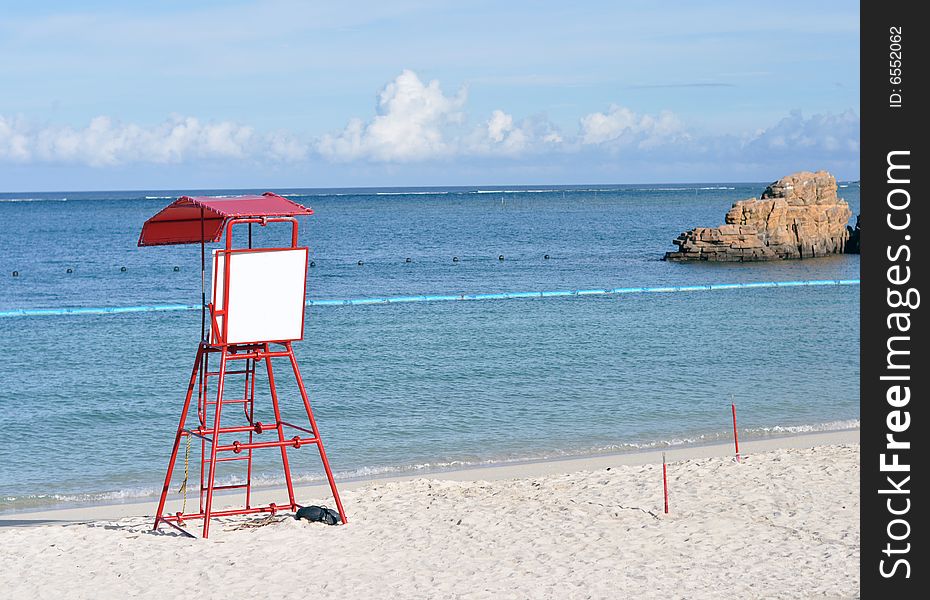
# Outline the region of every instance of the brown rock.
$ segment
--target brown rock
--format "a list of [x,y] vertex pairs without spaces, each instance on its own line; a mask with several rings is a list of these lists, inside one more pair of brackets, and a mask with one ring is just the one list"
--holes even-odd
[[849,236],[846,224],[851,215],[848,204],[836,195],[837,186],[834,177],[825,171],[815,173],[801,172],[785,177],[769,185],[760,198],[737,201],[725,215],[725,224],[715,228],[696,228],[683,233],[673,242],[680,250],[666,254],[665,260],[711,260],[727,262],[807,258],[843,253]]
[[771,198],[785,198],[790,205],[822,204],[835,204],[837,200],[835,178],[826,171],[820,171],[813,173],[804,171],[787,176],[769,185],[760,197],[764,200]]

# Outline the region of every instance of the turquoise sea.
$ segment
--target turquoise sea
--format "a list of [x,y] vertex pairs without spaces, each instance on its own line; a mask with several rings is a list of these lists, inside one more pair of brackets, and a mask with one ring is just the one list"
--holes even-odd
[[[305,339],[295,346],[330,460],[339,477],[370,476],[730,439],[730,402],[736,402],[744,438],[859,426],[859,286],[821,287],[308,308]],[[494,188],[277,190],[317,212],[302,222],[301,241],[311,247],[309,297],[320,299],[768,281],[859,278],[858,255],[768,264],[675,264],[660,260],[674,237],[695,225],[718,225],[733,201],[760,195],[765,183],[695,184]],[[0,318],[0,431],[0,511],[150,497],[160,488],[200,332],[199,311],[158,313]],[[0,193],[0,310],[200,302],[199,246],[136,248],[141,223],[180,194],[235,194],[265,190],[164,190],[154,192]],[[292,452],[292,468],[304,482],[323,477],[314,449]],[[276,452],[256,453],[260,482],[280,483]],[[301,407],[294,385],[284,380],[285,419],[298,421]],[[859,213],[859,184],[843,182],[839,193]],[[278,233],[261,230],[259,243],[274,242]],[[219,479],[234,480],[240,475],[232,468]],[[268,408],[259,392],[256,410]]]

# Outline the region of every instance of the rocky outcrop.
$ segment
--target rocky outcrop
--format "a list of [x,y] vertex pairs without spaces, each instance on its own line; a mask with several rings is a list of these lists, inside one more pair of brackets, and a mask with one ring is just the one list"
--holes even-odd
[[847,231],[849,235],[845,250],[847,254],[860,254],[860,215],[857,215],[855,227],[847,226]]
[[843,253],[849,236],[846,225],[852,214],[847,203],[836,195],[837,185],[834,177],[825,171],[813,172],[799,172],[776,181],[766,188],[760,199],[749,199],[736,202],[726,214],[724,226],[709,228],[697,228],[684,232],[673,242],[679,249],[665,254],[665,260],[682,261],[700,260],[705,261],[738,262],[809,258]]

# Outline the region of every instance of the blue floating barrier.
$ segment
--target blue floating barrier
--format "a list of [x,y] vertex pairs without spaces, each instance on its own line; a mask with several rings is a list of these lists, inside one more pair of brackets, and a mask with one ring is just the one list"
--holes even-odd
[[[306,305],[312,307],[339,306],[351,306],[429,302],[514,299],[633,294],[648,293],[668,293],[746,289],[823,286],[843,286],[860,285],[860,279],[781,281],[761,282],[700,284],[683,286],[632,287],[616,288],[597,288],[587,289],[463,294],[417,295],[364,298],[334,299],[308,299]],[[21,317],[121,314],[154,312],[188,311],[201,309],[200,305],[176,304],[163,304],[116,307],[85,307],[10,309],[0,311],[0,318]]]

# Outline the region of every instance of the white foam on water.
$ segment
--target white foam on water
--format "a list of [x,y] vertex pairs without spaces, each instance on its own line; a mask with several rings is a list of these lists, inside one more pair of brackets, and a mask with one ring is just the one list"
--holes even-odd
[[780,426],[747,429],[746,431],[750,433],[776,434],[807,433],[843,430],[860,428],[860,419],[845,420],[833,421],[825,423],[810,425]]
[[[512,456],[480,459],[439,460],[398,465],[368,466],[334,473],[338,480],[360,480],[413,475],[521,463],[670,448],[712,444],[732,440],[732,431],[727,429],[716,432],[649,441],[619,443],[586,448],[556,449],[545,452],[516,454]],[[65,494],[42,494],[0,497],[0,512],[47,508],[64,505],[92,505],[122,503],[148,498],[155,500],[160,488],[140,486],[101,492]],[[741,438],[747,440],[796,434],[859,429],[860,419],[848,419],[821,423],[748,428],[740,430]],[[252,476],[253,487],[260,488],[284,485],[283,477],[257,473]],[[325,482],[325,474],[321,470],[310,473],[294,473],[293,480],[295,484],[314,484]],[[230,476],[219,480],[216,485],[232,485],[244,483],[242,477]],[[196,488],[187,496],[196,498]]]
[[447,191],[411,191],[409,192],[377,192],[373,195],[380,196],[410,195],[445,195],[451,193]]

